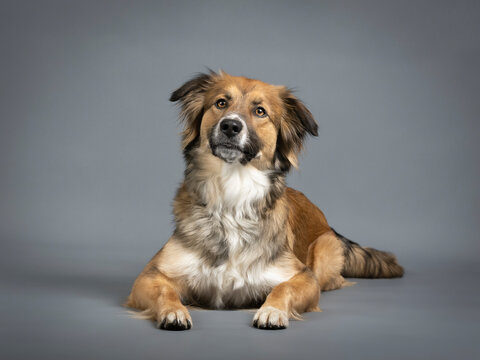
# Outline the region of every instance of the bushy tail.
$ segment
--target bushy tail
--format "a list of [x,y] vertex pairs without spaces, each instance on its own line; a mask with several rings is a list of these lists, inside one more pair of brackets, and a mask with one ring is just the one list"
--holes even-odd
[[391,253],[378,250],[372,248],[362,247],[358,244],[346,238],[332,229],[336,235],[342,242],[344,246],[344,251],[345,261],[342,273],[343,277],[368,278],[385,278],[402,277],[404,273],[403,267],[398,264],[395,256]]

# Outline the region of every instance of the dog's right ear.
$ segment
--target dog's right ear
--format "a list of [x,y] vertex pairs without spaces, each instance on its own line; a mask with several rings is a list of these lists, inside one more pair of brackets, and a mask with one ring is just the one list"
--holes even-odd
[[185,83],[171,94],[170,101],[175,102],[179,101],[181,108],[180,116],[185,125],[182,134],[182,146],[184,149],[200,135],[200,130],[201,120],[203,116],[204,104],[204,96],[206,92],[212,85],[215,79],[218,75],[211,70],[209,74],[201,73]]
[[281,91],[280,95],[282,99],[284,107],[284,114],[281,120],[279,132],[277,140],[277,151],[281,154],[280,158],[285,160],[282,168],[289,169],[291,165],[297,168],[297,157],[303,147],[304,140],[307,135],[318,136],[318,126],[312,114],[303,103],[294,95],[290,89],[281,86]]

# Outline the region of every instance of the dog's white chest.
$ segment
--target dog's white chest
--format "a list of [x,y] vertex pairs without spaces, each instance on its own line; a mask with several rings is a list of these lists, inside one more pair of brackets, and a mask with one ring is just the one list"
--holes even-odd
[[237,213],[244,214],[249,211],[254,203],[266,195],[270,186],[270,181],[267,174],[249,165],[233,164],[224,163],[218,179],[220,190],[220,195],[218,198],[218,204],[223,209],[228,209],[225,211],[233,211]]
[[212,196],[204,198],[208,205],[192,214],[189,219],[188,226],[190,236],[187,242],[174,242],[165,246],[165,256],[174,256],[176,261],[169,261],[160,268],[168,276],[182,278],[187,284],[192,300],[214,308],[237,307],[245,306],[254,301],[262,301],[273,287],[293,276],[292,271],[270,263],[270,244],[264,242],[263,226],[257,203],[266,196],[270,186],[270,181],[267,174],[249,165],[245,166],[238,164],[224,164],[220,172],[205,184],[204,194]]
[[194,297],[214,308],[235,307],[241,307],[254,301],[262,299],[270,292],[272,288],[280,283],[289,279],[291,275],[281,269],[271,265],[266,266],[262,261],[251,263],[248,258],[243,260],[241,256],[238,258],[230,259],[226,262],[218,266],[210,266],[205,264],[200,258],[191,263],[190,269],[186,275],[189,286],[193,291]]
[[228,248],[232,259],[238,256],[244,246],[255,241],[260,235],[259,229],[260,229],[258,209],[256,208],[256,204],[260,199],[264,198],[269,190],[270,184],[270,180],[266,174],[249,165],[245,166],[238,164],[224,164],[219,175],[214,182],[214,186],[218,189],[215,197],[213,201],[209,201],[210,206],[207,211],[209,220],[206,226],[213,226],[218,229],[220,229],[220,233],[214,234],[218,239],[219,242],[223,242]]

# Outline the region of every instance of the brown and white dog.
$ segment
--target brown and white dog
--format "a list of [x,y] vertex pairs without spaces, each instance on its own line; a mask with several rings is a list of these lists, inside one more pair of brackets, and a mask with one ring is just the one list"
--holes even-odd
[[144,316],[155,320],[160,328],[170,330],[189,330],[193,323],[185,304],[214,309],[224,309],[260,307],[253,319],[253,326],[263,329],[280,329],[288,327],[289,318],[298,318],[302,312],[318,310],[319,291],[338,289],[348,284],[343,277],[389,278],[403,276],[403,269],[392,254],[360,246],[337,233],[328,224],[322,212],[301,193],[285,186],[285,177],[292,166],[297,167],[297,158],[307,134],[317,136],[317,125],[310,111],[285,86],[275,86],[256,80],[212,72],[196,76],[172,93],[170,100],[180,103],[184,127],[182,144],[186,163],[185,178],[177,192],[174,202],[175,231],[164,247],[153,257],[136,280],[125,306],[142,310]]

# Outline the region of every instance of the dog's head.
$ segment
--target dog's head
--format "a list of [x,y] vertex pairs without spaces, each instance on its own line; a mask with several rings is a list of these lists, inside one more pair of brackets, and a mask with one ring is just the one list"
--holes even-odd
[[302,148],[303,142],[307,134],[317,136],[318,127],[311,113],[300,100],[296,98],[287,87],[268,84],[257,80],[232,76],[223,72],[217,73],[211,72],[207,74],[199,74],[171,94],[170,101],[181,103],[181,114],[185,124],[183,134],[183,146],[185,153],[195,149],[209,153],[228,163],[251,164],[260,169],[273,169],[288,171],[291,165],[297,167],[297,156]]

